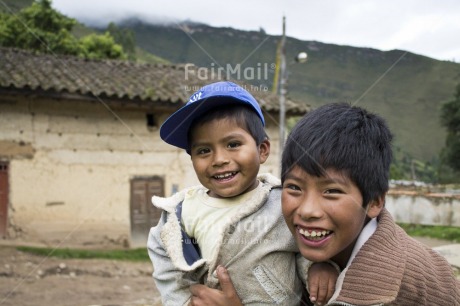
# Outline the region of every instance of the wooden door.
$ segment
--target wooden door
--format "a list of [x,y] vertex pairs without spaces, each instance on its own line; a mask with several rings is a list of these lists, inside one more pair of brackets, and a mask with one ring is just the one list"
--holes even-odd
[[7,233],[8,217],[8,200],[9,193],[8,170],[9,166],[7,162],[0,162],[0,237],[6,237]]
[[131,246],[145,246],[147,242],[147,239],[150,228],[158,223],[162,211],[152,205],[151,198],[153,195],[160,196],[164,196],[164,182],[161,177],[155,176],[156,177],[136,178],[131,180],[131,193],[130,208],[131,230]]

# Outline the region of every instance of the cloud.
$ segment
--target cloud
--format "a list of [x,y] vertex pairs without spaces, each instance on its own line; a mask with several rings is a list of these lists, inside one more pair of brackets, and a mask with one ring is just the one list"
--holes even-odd
[[452,0],[425,0],[421,1],[411,0],[400,1],[394,0],[368,0],[364,1],[356,0],[343,1],[337,0],[321,1],[287,0],[283,1],[263,0],[254,0],[250,1],[236,0],[229,2],[175,0],[173,1],[132,0],[96,1],[92,0],[54,0],[52,5],[63,13],[84,23],[102,26],[111,21],[117,21],[134,16],[150,22],[159,23],[172,23],[184,20],[189,20],[220,27],[227,26],[243,30],[258,30],[262,27],[268,34],[280,35],[282,31],[282,18],[285,14],[287,21],[287,35],[304,40],[316,40],[321,42],[362,47],[370,47],[383,50],[398,49],[406,50],[439,59],[460,59],[459,49],[456,38],[460,36],[460,1]]

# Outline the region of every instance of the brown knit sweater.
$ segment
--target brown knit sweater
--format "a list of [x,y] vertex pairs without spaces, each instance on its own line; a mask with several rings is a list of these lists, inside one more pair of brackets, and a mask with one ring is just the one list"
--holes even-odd
[[388,211],[384,209],[378,218],[378,226],[376,231],[362,247],[345,273],[345,276],[341,290],[336,300],[330,305],[399,305],[403,306],[420,305],[438,305],[449,306],[460,305],[460,283],[455,277],[451,266],[441,255],[410,237],[396,224]]

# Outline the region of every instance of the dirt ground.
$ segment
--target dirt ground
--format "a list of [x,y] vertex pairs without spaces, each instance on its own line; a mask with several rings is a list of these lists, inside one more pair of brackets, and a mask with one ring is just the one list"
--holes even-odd
[[32,255],[17,251],[14,247],[0,246],[0,306],[55,306],[87,306],[91,305],[122,306],[154,306],[161,305],[158,292],[151,277],[152,267],[150,262],[140,263],[135,263],[123,261],[105,260],[84,260],[48,258]]
[[[0,246],[0,306],[97,306],[159,306],[161,303],[158,292],[151,277],[152,269],[150,262],[140,263],[135,263],[123,261],[105,260],[87,260],[61,259],[50,257],[41,257],[17,251],[13,246]],[[419,238],[420,241],[432,247],[449,243],[435,239]]]

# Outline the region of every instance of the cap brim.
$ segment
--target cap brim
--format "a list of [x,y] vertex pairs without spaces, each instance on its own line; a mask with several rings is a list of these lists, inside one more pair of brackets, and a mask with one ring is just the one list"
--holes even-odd
[[[188,135],[190,127],[195,120],[197,118],[206,112],[212,109],[227,105],[238,104],[247,104],[251,106],[250,102],[230,97],[226,95],[214,96],[184,106],[172,115],[164,122],[160,128],[160,137],[166,142],[172,145],[176,146],[185,150],[189,150]],[[220,99],[218,104],[211,102],[216,99]]]

